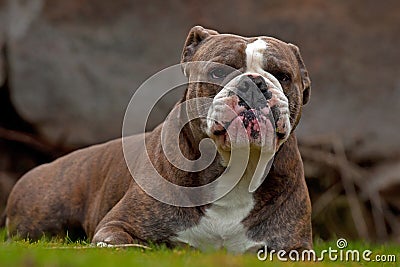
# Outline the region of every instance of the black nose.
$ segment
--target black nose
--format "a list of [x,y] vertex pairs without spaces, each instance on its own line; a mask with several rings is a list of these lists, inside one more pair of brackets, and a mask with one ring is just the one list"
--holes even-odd
[[249,75],[243,78],[244,79],[242,83],[241,81],[239,88],[238,86],[238,90],[242,92],[242,93],[246,93],[249,89],[255,85],[259,88],[262,92],[267,90],[267,88],[266,84],[264,80],[261,76],[257,76]]
[[[262,108],[266,106],[268,100],[272,98],[272,93],[268,88],[266,83],[263,77],[258,75],[247,75],[241,78],[243,79],[239,83],[237,90],[238,90],[237,94],[239,98],[239,106],[243,106],[247,109],[254,108]],[[259,90],[255,89],[258,88]]]
[[262,90],[262,91],[267,89],[267,87],[265,81],[261,76],[256,76],[250,75],[248,76],[253,83],[261,90]]

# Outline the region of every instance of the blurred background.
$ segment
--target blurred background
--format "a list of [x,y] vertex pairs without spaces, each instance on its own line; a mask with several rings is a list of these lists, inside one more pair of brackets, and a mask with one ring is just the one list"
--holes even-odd
[[[22,174],[37,165],[54,159],[72,150],[121,136],[122,122],[125,109],[136,88],[154,73],[179,62],[182,47],[188,32],[193,25],[200,25],[225,33],[234,33],[246,36],[269,35],[299,46],[312,80],[311,102],[304,108],[302,121],[296,131],[305,165],[306,176],[313,204],[313,229],[315,239],[327,240],[340,237],[380,242],[400,242],[400,1],[346,0],[234,1],[157,0],[153,1],[129,0],[0,0],[0,213],[4,208],[7,196],[13,185]],[[150,124],[149,129],[162,120],[177,99],[173,94],[160,102]]]

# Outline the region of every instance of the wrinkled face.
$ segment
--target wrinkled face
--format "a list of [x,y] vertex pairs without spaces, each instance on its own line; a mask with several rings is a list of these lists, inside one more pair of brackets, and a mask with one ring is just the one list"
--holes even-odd
[[189,81],[197,78],[200,73],[207,78],[208,82],[190,83],[186,96],[187,99],[202,98],[206,97],[210,99],[208,105],[201,102],[191,109],[199,113],[204,113],[206,108],[207,117],[200,120],[198,127],[200,132],[213,139],[221,151],[229,151],[235,147],[248,146],[266,148],[270,150],[277,151],[280,146],[288,137],[297,124],[300,117],[301,107],[308,99],[310,82],[297,48],[276,39],[268,37],[245,38],[240,36],[224,34],[218,34],[213,31],[198,28],[193,35],[189,34],[183,55],[182,62],[189,62],[203,61],[217,63],[215,64],[204,64],[198,67],[185,69],[185,74],[189,77]]

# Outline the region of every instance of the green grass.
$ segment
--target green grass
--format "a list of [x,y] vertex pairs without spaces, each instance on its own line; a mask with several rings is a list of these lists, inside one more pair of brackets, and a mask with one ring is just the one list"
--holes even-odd
[[[268,260],[264,261],[259,261],[255,254],[235,255],[230,254],[224,251],[220,251],[204,253],[190,248],[169,249],[161,246],[152,246],[150,251],[138,248],[95,248],[84,242],[73,243],[67,239],[63,240],[42,240],[32,243],[25,241],[19,241],[5,242],[5,235],[2,231],[0,234],[0,266],[25,266],[29,267],[44,266],[59,267],[76,266],[145,266],[216,266],[220,267],[241,266],[307,266],[311,264],[315,266],[343,266],[345,262],[332,262],[328,260],[321,262],[280,262],[275,258],[273,262]],[[373,251],[372,257],[377,254],[386,255],[392,254],[397,256],[397,263],[355,262],[349,262],[344,265],[349,266],[397,266],[400,259],[400,245],[372,245],[359,242],[357,243],[350,243],[347,249],[369,250]],[[336,242],[316,242],[315,247],[317,254],[330,246],[335,249],[336,247]]]

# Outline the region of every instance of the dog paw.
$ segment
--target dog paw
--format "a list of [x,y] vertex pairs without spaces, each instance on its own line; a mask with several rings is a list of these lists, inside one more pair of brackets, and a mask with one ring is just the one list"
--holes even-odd
[[103,242],[97,242],[96,245],[96,247],[109,247],[113,245]]

